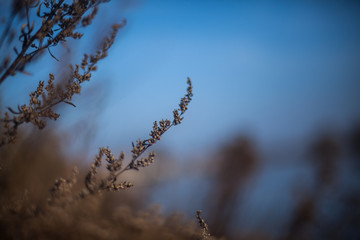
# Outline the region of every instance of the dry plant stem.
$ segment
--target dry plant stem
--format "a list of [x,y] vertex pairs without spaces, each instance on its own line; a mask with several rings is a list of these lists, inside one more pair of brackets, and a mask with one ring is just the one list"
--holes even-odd
[[[188,105],[192,99],[193,94],[192,91],[192,84],[190,78],[188,78],[187,83],[188,83],[187,94],[180,100],[179,109],[175,109],[173,112],[173,121],[166,119],[159,122],[155,121],[153,127],[153,129],[150,134],[151,138],[144,140],[139,139],[135,145],[133,142],[132,159],[123,169],[122,164],[125,156],[123,152],[121,153],[119,158],[114,157],[109,148],[100,148],[99,154],[96,157],[85,179],[85,183],[87,190],[82,192],[82,197],[84,197],[88,194],[94,194],[104,190],[111,191],[117,191],[126,189],[131,187],[134,185],[128,181],[117,183],[117,177],[124,172],[130,170],[139,170],[139,168],[148,166],[154,162],[155,153],[151,152],[147,157],[139,159],[139,158],[144,152],[158,141],[165,132],[173,126],[180,124],[183,118],[182,116],[188,108]],[[100,168],[103,156],[106,156],[108,174],[107,178],[103,179],[99,182],[95,179],[99,168]]]
[[[150,144],[148,145],[146,145],[146,147],[138,153],[140,154],[135,157],[133,157],[129,164],[122,170],[118,172],[115,176],[117,177],[123,173],[124,172],[128,170],[134,169],[132,170],[138,170],[134,164],[139,157],[149,148],[153,145]],[[172,127],[176,125],[175,123],[172,123],[163,133]],[[150,141],[153,139],[149,138],[151,139],[147,139],[144,141],[142,142],[145,143]],[[133,146],[134,148],[134,145]]]
[[[31,31],[33,26],[30,28],[29,11],[29,6],[26,0],[26,9],[27,21],[28,33],[22,35],[26,40],[24,40],[21,52],[17,56],[11,64],[1,76],[0,79],[0,84],[10,75],[14,75],[19,67],[24,68],[26,64],[30,62],[33,57],[44,49],[48,49],[49,53],[55,58],[50,51],[50,47],[57,45],[57,43],[61,41],[65,41],[65,38],[71,36],[75,38],[81,38],[81,34],[69,32],[71,30],[79,23],[83,16],[88,10],[101,2],[102,1],[86,1],[86,7],[82,8],[80,12],[76,12],[77,15],[69,19],[71,20],[66,20],[66,25],[55,37],[51,37],[48,32],[53,32],[53,27],[62,19],[66,16],[66,14],[62,15],[63,6],[64,0],[59,0],[59,2],[54,4],[54,7],[48,15],[47,18],[43,18],[43,23],[38,31],[34,35],[30,36]],[[45,35],[48,36],[47,43],[44,45],[41,44]],[[34,47],[37,49],[32,52],[26,54],[30,47]],[[39,41],[39,45],[37,48],[34,42],[38,39]],[[39,12],[41,5],[40,3],[38,14],[40,18]],[[20,66],[18,65],[23,64]]]
[[[46,19],[45,24],[44,23],[41,27],[30,39],[27,44],[23,45],[22,50],[18,55],[16,58],[1,77],[0,80],[0,85],[10,74],[14,73],[18,65],[23,59],[25,54],[31,45],[38,37],[43,31],[44,33],[45,27],[50,27],[52,28],[54,26],[55,22],[51,22],[51,17],[52,19],[53,15],[51,15]],[[56,12],[64,1],[65,0],[60,0],[59,4],[56,5]]]
[[[136,160],[149,148],[150,148],[151,145],[147,145],[144,149],[144,150],[141,151],[138,156],[132,158],[131,162],[122,170],[118,172],[115,176],[116,177],[118,177],[120,175],[124,172],[128,170],[134,169],[132,170],[139,170],[134,167],[133,166]],[[176,125],[173,123],[172,123],[167,130],[171,127]],[[144,141],[148,141],[151,139],[148,139]]]
[[[36,91],[32,92],[30,95],[30,101],[29,105],[18,106],[18,111],[14,111],[11,107],[7,109],[14,115],[11,119],[7,111],[5,114],[5,118],[0,118],[0,122],[6,123],[4,127],[5,131],[0,142],[0,147],[7,143],[14,142],[17,134],[17,130],[18,126],[26,122],[30,122],[37,126],[40,129],[44,128],[46,124],[42,119],[47,118],[55,120],[59,117],[59,114],[55,113],[52,108],[62,102],[75,106],[71,101],[74,94],[79,94],[81,91],[81,86],[85,81],[89,81],[91,77],[91,72],[96,71],[98,62],[107,56],[108,51],[113,44],[118,31],[121,28],[127,23],[124,20],[123,24],[119,24],[113,25],[113,30],[110,36],[105,39],[102,49],[97,51],[95,55],[90,55],[85,54],[81,64],[77,64],[74,68],[71,64],[70,66],[72,74],[69,78],[64,90],[56,89],[54,84],[55,76],[50,73],[48,83],[45,87],[44,81],[40,81]],[[78,71],[83,70],[82,74]],[[42,96],[42,100],[38,99]]]
[[[138,171],[138,167],[134,166],[136,160],[150,147],[158,140],[160,140],[162,134],[163,134],[173,126],[174,126],[181,123],[182,119],[182,115],[184,114],[187,109],[188,104],[189,104],[192,99],[193,94],[192,91],[193,91],[192,86],[191,80],[189,77],[187,80],[188,85],[187,93],[184,98],[181,99],[181,103],[179,105],[180,108],[173,111],[174,115],[174,119],[170,125],[165,123],[169,123],[169,120],[162,120],[160,123],[161,127],[159,129],[157,122],[154,122],[154,128],[153,126],[154,131],[149,135],[153,137],[151,138],[142,141],[141,145],[145,145],[145,147],[139,151],[137,152],[136,152],[134,144],[133,143],[133,148],[132,152],[134,153],[131,162],[122,170],[115,175],[115,177],[119,176],[121,174],[125,171],[133,169]],[[141,139],[140,141],[139,139],[138,144],[140,144]],[[155,132],[155,131],[159,131],[160,132]],[[181,112],[179,115],[179,111]],[[161,124],[164,123],[163,125]]]
[[208,226],[205,221],[201,216],[202,211],[200,210],[198,210],[196,214],[196,218],[198,219],[199,224],[202,229],[202,237],[201,239],[203,240],[210,239],[208,240],[212,239],[212,238],[209,232]]

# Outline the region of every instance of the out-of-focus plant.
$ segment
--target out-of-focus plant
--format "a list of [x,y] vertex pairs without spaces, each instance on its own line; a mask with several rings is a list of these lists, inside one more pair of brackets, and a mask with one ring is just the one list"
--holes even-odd
[[207,203],[212,218],[210,222],[210,227],[216,236],[223,236],[227,234],[231,225],[235,222],[235,212],[234,210],[240,199],[240,194],[250,177],[253,176],[258,164],[258,157],[254,145],[251,140],[250,140],[245,137],[238,137],[229,142],[222,148],[214,162],[213,166],[220,166],[215,169],[214,177],[215,175],[215,181],[212,189],[210,193],[212,201]]

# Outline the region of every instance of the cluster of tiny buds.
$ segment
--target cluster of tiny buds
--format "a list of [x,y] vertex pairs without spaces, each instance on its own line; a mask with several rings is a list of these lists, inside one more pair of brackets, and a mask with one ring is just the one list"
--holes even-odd
[[61,177],[55,180],[54,186],[50,189],[51,197],[48,201],[50,203],[55,203],[56,201],[60,201],[61,203],[61,198],[66,197],[70,197],[71,199],[71,191],[74,184],[76,184],[77,180],[77,176],[79,172],[77,168],[78,167],[74,167],[72,171],[72,176],[68,179],[61,178]]
[[186,111],[188,108],[188,106],[192,99],[193,95],[193,90],[192,83],[190,78],[187,78],[187,85],[188,83],[187,93],[181,100],[179,105],[179,109],[175,109],[173,112],[173,119],[174,117],[173,124],[176,125],[177,125],[181,123],[183,119],[183,117],[181,117]]
[[[110,149],[108,148],[100,148],[99,153],[92,164],[90,169],[86,177],[86,181],[85,181],[87,189],[91,194],[99,192],[103,190],[112,191],[117,191],[130,188],[133,184],[129,182],[125,181],[124,182],[116,183],[117,178],[116,177],[116,173],[122,169],[122,163],[124,159],[125,155],[123,152],[121,152],[119,158],[115,158]],[[108,164],[107,164],[106,168],[109,172],[108,177],[103,179],[98,182],[96,180],[97,169],[101,166],[102,161],[104,155],[106,160]]]
[[196,213],[196,217],[198,220],[201,227],[206,231],[208,231],[208,226],[204,220],[201,216],[202,210],[198,210]]
[[118,159],[115,158],[114,155],[111,154],[111,151],[109,155],[105,155],[107,156],[107,159],[106,159],[108,163],[106,168],[111,172],[115,172],[121,170],[122,166],[122,162],[123,162],[125,155],[122,151]]
[[188,86],[186,95],[181,100],[179,105],[179,109],[175,109],[173,112],[173,116],[174,118],[172,122],[168,119],[162,120],[158,123],[157,121],[154,122],[153,129],[150,133],[151,138],[144,140],[139,139],[136,144],[132,143],[133,147],[132,151],[133,155],[133,162],[140,155],[148,148],[159,140],[160,140],[162,135],[172,126],[180,124],[183,119],[182,115],[183,115],[188,108],[188,104],[191,102],[193,94],[193,89],[190,77],[187,81]]
[[133,159],[137,158],[140,154],[146,150],[146,148],[145,141],[142,141],[140,138],[139,141],[138,139],[136,144],[135,146],[132,142],[133,148],[131,152],[134,153],[132,154],[133,158]]
[[192,99],[193,95],[193,89],[192,84],[190,78],[188,78],[187,81],[188,84],[187,93],[181,100],[180,105],[179,104],[181,113],[182,114],[188,109],[188,105]]
[[152,137],[150,139],[142,140],[141,139],[137,140],[136,144],[133,143],[133,148],[131,152],[133,153],[133,160],[134,160],[140,155],[148,148],[154,144],[159,140],[160,140],[162,135],[171,127],[171,121],[167,119],[159,121],[159,125],[157,121],[154,122],[153,129],[149,135]]
[[161,120],[160,123],[160,127],[157,122],[157,121],[154,122],[153,129],[150,134],[149,134],[152,138],[147,141],[151,144],[152,144],[161,139],[162,134],[164,134],[171,125],[171,121],[167,119],[165,120]]
[[112,191],[112,192],[116,191],[125,190],[134,186],[135,185],[130,182],[124,181],[125,182],[121,182],[118,184],[114,182],[111,182],[109,185],[108,183],[106,188],[108,191]]
[[139,160],[137,160],[132,168],[137,169],[135,170],[139,170],[136,168],[140,167],[144,167],[148,166],[152,163],[154,162],[155,154],[155,152],[150,152],[152,153],[149,153],[148,157],[144,158],[142,158]]

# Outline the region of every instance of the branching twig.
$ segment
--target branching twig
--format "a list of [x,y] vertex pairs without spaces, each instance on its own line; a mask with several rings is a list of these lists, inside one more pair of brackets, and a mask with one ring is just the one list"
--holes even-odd
[[[100,3],[104,1],[100,0],[93,0],[75,1],[70,5],[66,4],[64,0],[60,0],[56,1],[45,1],[38,5],[37,15],[42,19],[42,25],[35,34],[31,35],[34,28],[34,23],[30,26],[29,11],[30,7],[28,1],[25,1],[27,23],[24,24],[21,30],[20,40],[23,42],[21,51],[7,68],[0,78],[0,84],[10,75],[15,75],[17,71],[22,71],[25,67],[33,58],[44,50],[56,45],[60,42],[65,42],[67,37],[71,37],[77,39],[81,38],[82,34],[73,31],[81,22],[83,27],[89,25],[96,14],[98,10],[94,10],[88,17],[83,17],[86,12],[91,8],[95,7]],[[43,4],[50,12],[44,12],[41,16],[41,8]],[[59,33],[54,36],[55,27],[61,29]],[[29,48],[35,48],[35,51],[28,52]],[[45,38],[47,40],[45,44],[43,44]],[[56,58],[50,53],[52,57]]]
[[[160,140],[162,135],[173,126],[180,124],[183,118],[182,116],[187,109],[193,95],[193,90],[191,81],[188,77],[187,84],[188,82],[187,94],[182,98],[178,108],[173,111],[174,118],[173,121],[167,120],[169,119],[161,120],[158,125],[157,121],[154,122],[153,129],[150,134],[151,138],[144,140],[139,139],[135,145],[133,142],[132,157],[131,162],[123,168],[123,161],[125,156],[123,152],[121,153],[119,158],[114,157],[109,148],[100,148],[100,151],[90,169],[87,175],[85,182],[87,189],[90,194],[105,190],[112,191],[116,191],[129,188],[134,185],[128,181],[116,183],[118,177],[124,172],[130,170],[139,170],[139,168],[147,166],[154,162],[155,153],[151,152],[147,157],[139,159],[142,154],[159,140]],[[109,173],[108,177],[98,182],[96,180],[97,169],[101,166],[102,159],[105,154],[107,163],[108,161],[107,169]]]
[[[89,55],[85,54],[83,59],[81,65],[70,66],[72,74],[69,78],[64,90],[56,90],[54,83],[55,77],[53,74],[49,74],[49,78],[46,87],[44,81],[40,81],[36,90],[30,94],[30,103],[27,105],[18,106],[18,111],[14,111],[12,108],[8,108],[13,115],[12,119],[7,111],[4,118],[0,118],[0,122],[4,122],[4,131],[0,140],[0,147],[5,144],[14,142],[17,134],[17,129],[21,124],[30,122],[37,126],[40,129],[45,128],[46,122],[42,119],[47,118],[56,120],[60,115],[53,111],[53,107],[63,102],[75,106],[71,101],[74,94],[79,94],[81,91],[81,84],[90,80],[92,72],[97,70],[97,63],[108,55],[108,51],[113,44],[118,31],[126,23],[125,20],[123,24],[118,24],[113,26],[112,34],[104,41],[102,49],[98,51],[95,55]],[[81,75],[80,71],[84,71]],[[43,100],[39,100],[41,96]]]
[[198,210],[196,214],[196,218],[197,218],[201,228],[202,228],[202,231],[201,240],[210,240],[215,238],[212,238],[209,232],[208,226],[203,218],[200,216],[202,212],[201,210]]

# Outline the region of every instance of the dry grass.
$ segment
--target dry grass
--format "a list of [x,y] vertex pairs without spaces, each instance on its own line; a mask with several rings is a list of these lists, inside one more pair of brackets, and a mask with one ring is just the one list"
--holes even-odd
[[[115,157],[109,148],[101,148],[84,179],[85,185],[79,184],[79,170],[74,166],[71,175],[58,137],[50,129],[43,136],[32,130],[30,135],[19,132],[19,127],[29,123],[40,129],[44,129],[48,120],[56,120],[61,116],[54,110],[55,106],[65,103],[74,107],[73,96],[81,93],[83,83],[91,80],[93,72],[97,70],[98,63],[107,56],[118,32],[127,22],[113,25],[111,35],[105,38],[101,48],[94,54],[85,54],[80,64],[70,64],[70,73],[67,77],[65,83],[59,82],[54,74],[50,73],[47,82],[41,80],[36,89],[30,93],[30,99],[28,103],[13,108],[9,107],[0,120],[2,124],[0,144],[1,169],[0,173],[1,189],[0,198],[1,206],[0,229],[1,239],[207,239],[211,237],[204,221],[197,213],[203,232],[190,221],[178,215],[164,216],[156,209],[144,210],[135,210],[125,206],[113,208],[111,214],[104,210],[107,203],[103,192],[126,190],[134,185],[130,182],[117,180],[124,171],[138,170],[151,164],[155,158],[155,152],[150,152],[146,158],[141,156],[155,144],[168,129],[181,123],[193,95],[191,79],[187,80],[188,86],[186,94],[181,100],[178,108],[174,110],[172,120],[155,121],[149,138],[133,143],[132,156],[128,164],[124,163],[125,154],[122,152],[119,157]],[[0,47],[13,44],[16,38],[13,33],[16,32],[21,43],[21,49],[14,48],[14,53],[2,56],[0,72],[0,84],[6,81],[11,81],[10,77],[22,73],[27,73],[30,63],[36,60],[47,51],[55,60],[59,60],[52,54],[51,49],[59,44],[65,44],[68,38],[79,39],[84,35],[76,31],[80,27],[90,26],[104,0],[80,0],[76,1],[50,0],[39,1],[33,0],[14,0],[9,18],[0,39]],[[12,26],[16,16],[26,22],[20,26]],[[98,174],[104,160],[107,174]],[[52,180],[59,175],[70,175],[66,178],[59,177],[51,187]],[[49,195],[47,189],[51,189]]]

